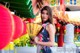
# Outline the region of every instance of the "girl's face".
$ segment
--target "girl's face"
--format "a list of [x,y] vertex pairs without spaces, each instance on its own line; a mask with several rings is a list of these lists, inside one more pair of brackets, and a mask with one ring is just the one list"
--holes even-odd
[[41,13],[42,18],[41,16],[43,22],[47,21],[49,17],[48,14],[47,10],[43,10],[42,15]]

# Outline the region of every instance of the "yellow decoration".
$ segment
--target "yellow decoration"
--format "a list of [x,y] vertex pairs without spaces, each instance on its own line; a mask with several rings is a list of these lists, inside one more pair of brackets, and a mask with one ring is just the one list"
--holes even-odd
[[60,29],[60,27],[58,27],[58,32]]
[[34,23],[27,23],[27,26],[28,30],[27,28],[28,34],[29,36],[34,37],[38,34],[42,27],[40,24]]
[[20,39],[27,38],[25,37],[29,38],[29,35],[27,34],[24,35],[20,37]]
[[14,50],[14,43],[12,42],[10,42],[9,47],[10,50]]
[[41,19],[41,14],[39,13],[36,17],[34,23],[41,23],[42,22]]
[[64,35],[66,32],[66,30],[64,30]]
[[14,44],[15,43],[11,42],[2,50],[14,50]]
[[20,39],[18,37],[15,41],[14,39],[14,43],[16,44],[20,42]]

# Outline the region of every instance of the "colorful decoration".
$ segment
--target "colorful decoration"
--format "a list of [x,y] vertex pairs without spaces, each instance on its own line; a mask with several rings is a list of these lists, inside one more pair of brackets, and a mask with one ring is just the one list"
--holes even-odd
[[66,33],[66,26],[65,25],[63,26],[64,34]]
[[26,34],[22,36],[14,41],[14,45],[17,47],[19,47],[30,46],[30,39],[28,34]]
[[60,0],[60,5],[64,4],[64,0]]
[[63,47],[63,38],[64,32],[62,24],[60,28],[60,33],[58,37],[58,47]]
[[79,30],[80,31],[78,26],[76,26],[75,31],[74,29],[75,34],[79,34]]
[[[79,26],[80,24],[80,15],[79,17],[80,11],[68,11],[70,12],[66,11],[64,14],[64,11],[58,11],[55,7],[54,10],[53,10],[55,18],[61,20],[63,22],[69,23]],[[57,14],[57,12],[58,12],[58,13]],[[76,19],[75,20],[75,18],[76,18]]]
[[28,18],[25,20],[29,22],[29,23],[34,22],[34,18]]
[[51,0],[50,4],[52,5],[50,6],[54,6],[55,4],[55,0]]
[[8,10],[10,9],[8,9],[2,5],[0,3],[0,49],[4,48],[11,40],[13,36],[14,32],[14,26],[15,28],[14,21],[14,20],[12,16],[10,11]]
[[18,38],[22,35],[24,27],[23,26],[23,22],[21,18],[15,15],[13,15],[15,26],[15,30],[14,34],[13,39],[14,40]]
[[22,36],[23,35],[27,33],[27,26],[25,21],[23,21],[24,27]]
[[56,27],[58,29],[58,33],[59,32],[61,24],[59,22],[58,24],[57,22]]
[[27,28],[28,34],[31,38],[32,38],[36,36],[36,34],[37,36],[39,32],[42,28],[42,26],[38,24],[34,23],[27,23],[27,26],[28,30]]
[[64,15],[65,11],[65,4],[63,3],[64,4],[60,4],[60,12],[61,10]]

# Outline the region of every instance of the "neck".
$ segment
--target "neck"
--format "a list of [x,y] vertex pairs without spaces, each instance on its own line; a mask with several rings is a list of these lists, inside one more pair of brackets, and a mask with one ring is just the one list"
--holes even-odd
[[45,21],[47,22],[42,22],[42,24],[45,24],[50,22]]

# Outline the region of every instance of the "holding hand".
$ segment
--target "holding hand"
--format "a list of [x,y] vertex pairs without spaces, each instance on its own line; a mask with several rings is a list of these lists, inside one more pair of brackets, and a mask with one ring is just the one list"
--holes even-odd
[[35,36],[34,41],[36,44],[39,42],[39,38],[37,37],[36,38]]

